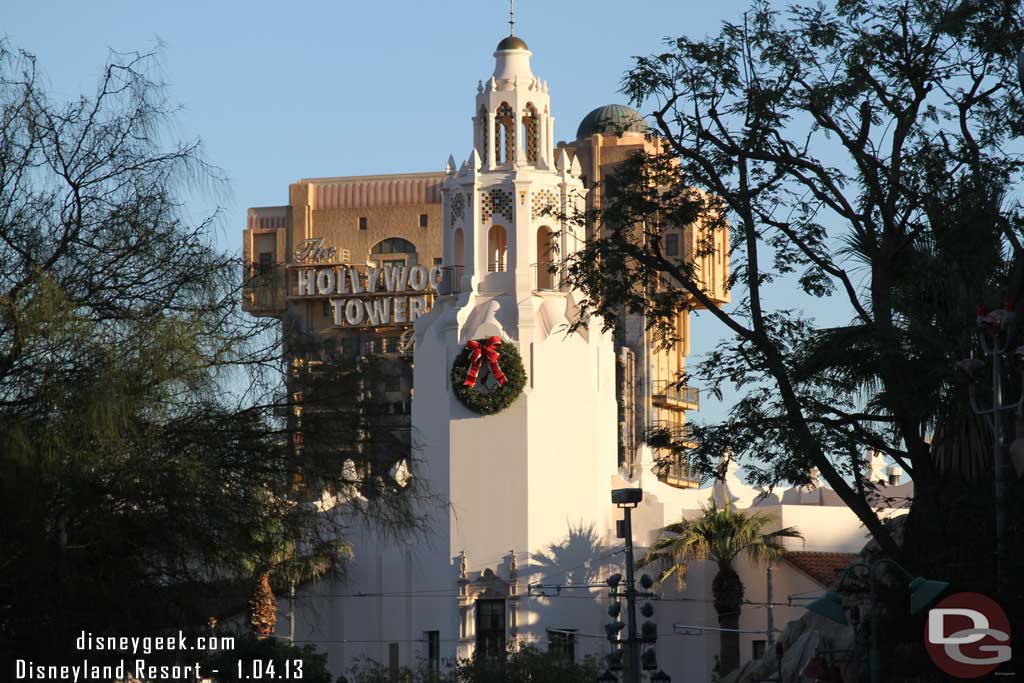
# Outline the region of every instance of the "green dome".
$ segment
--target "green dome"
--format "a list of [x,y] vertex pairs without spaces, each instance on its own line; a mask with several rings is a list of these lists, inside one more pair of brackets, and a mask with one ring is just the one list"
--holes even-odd
[[626,132],[646,133],[651,130],[639,111],[624,105],[612,104],[600,107],[592,111],[582,120],[577,131],[576,138],[581,139],[597,134],[620,134]]
[[527,44],[521,38],[511,35],[502,40],[497,47],[497,51],[506,50],[528,50]]

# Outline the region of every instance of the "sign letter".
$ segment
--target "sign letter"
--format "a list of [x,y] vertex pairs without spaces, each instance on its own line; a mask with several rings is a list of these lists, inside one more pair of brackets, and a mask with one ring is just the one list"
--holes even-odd
[[314,291],[315,271],[311,269],[304,269],[297,272],[298,280],[297,296],[313,295]]

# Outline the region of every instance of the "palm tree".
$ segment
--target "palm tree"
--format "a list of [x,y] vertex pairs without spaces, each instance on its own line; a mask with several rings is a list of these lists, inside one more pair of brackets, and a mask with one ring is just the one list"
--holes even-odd
[[663,527],[661,535],[638,564],[642,566],[656,564],[663,567],[658,579],[661,583],[674,575],[678,588],[684,588],[688,563],[697,560],[712,560],[717,564],[718,570],[712,584],[712,593],[720,627],[720,666],[723,675],[739,666],[739,619],[744,598],[744,586],[733,564],[741,553],[755,563],[776,561],[785,553],[780,538],[802,538],[802,534],[794,527],[788,527],[769,533],[761,533],[774,519],[763,514],[740,512],[727,503],[721,509],[712,497],[707,506],[702,506],[702,516],[692,520],[685,520]]
[[290,537],[286,525],[278,522],[259,535],[258,541],[264,547],[261,553],[242,558],[243,566],[252,580],[248,600],[248,625],[253,635],[261,639],[275,635],[277,622],[278,604],[274,591],[274,587],[301,585],[339,571],[352,554],[351,546],[339,539],[330,539],[302,546]]

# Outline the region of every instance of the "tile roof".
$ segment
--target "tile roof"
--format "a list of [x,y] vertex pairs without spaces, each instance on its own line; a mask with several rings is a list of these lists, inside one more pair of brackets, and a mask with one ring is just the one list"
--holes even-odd
[[784,559],[823,586],[827,588],[832,586],[838,578],[838,574],[858,557],[855,553],[794,551],[785,553]]

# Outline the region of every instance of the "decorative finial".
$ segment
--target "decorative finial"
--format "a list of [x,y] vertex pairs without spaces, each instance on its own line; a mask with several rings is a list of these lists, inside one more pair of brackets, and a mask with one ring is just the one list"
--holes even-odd
[[515,36],[515,0],[510,0],[511,5],[510,12],[510,19],[508,23],[510,24],[510,36]]

